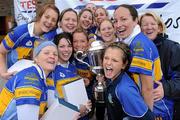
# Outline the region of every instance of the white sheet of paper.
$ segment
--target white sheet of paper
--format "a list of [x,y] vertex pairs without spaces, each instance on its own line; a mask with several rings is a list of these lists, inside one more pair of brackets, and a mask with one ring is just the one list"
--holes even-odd
[[33,61],[32,60],[22,59],[18,61],[8,69],[8,72],[18,72],[24,69],[32,66],[33,65]]
[[73,120],[75,116],[76,114],[77,116],[78,112],[71,109],[63,105],[58,103],[59,102],[56,102],[51,105],[51,106],[46,112],[40,120]]
[[[65,101],[74,105],[78,107],[81,104],[85,104],[88,100],[88,99],[84,83],[83,79],[79,79],[79,80],[74,81],[63,86],[63,90],[64,96]],[[46,112],[41,119],[42,120],[73,120],[75,115],[79,114],[78,113],[78,112],[62,104],[61,105],[58,101],[54,103],[53,104]]]
[[79,109],[79,105],[82,104],[86,104],[87,100],[88,102],[88,97],[86,92],[85,85],[83,79],[79,79],[79,80],[74,81],[63,86],[64,99],[70,103],[78,107]]

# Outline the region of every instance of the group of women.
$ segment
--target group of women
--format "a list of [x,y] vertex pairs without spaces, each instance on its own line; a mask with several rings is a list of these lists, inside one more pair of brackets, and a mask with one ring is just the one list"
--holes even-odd
[[[76,115],[76,119],[88,120],[91,116],[85,112],[94,107],[93,87],[96,81],[101,80],[106,84],[105,99],[106,104],[101,106],[96,105],[96,114],[97,120],[105,120],[105,108],[107,111],[108,120],[171,120],[173,119],[174,101],[179,99],[180,93],[180,64],[179,60],[180,56],[177,52],[180,48],[178,43],[170,41],[165,33],[165,26],[158,16],[150,12],[144,14],[139,18],[137,10],[133,6],[125,4],[119,5],[115,10],[113,16],[113,20],[109,18],[108,13],[103,7],[96,7],[93,3],[88,3],[85,8],[78,13],[72,8],[64,9],[60,14],[58,9],[54,5],[50,4],[44,5],[38,12],[36,18],[33,22],[23,25],[15,27],[12,31],[7,34],[0,45],[0,75],[3,79],[8,80],[0,95],[0,120],[5,120],[9,119],[16,120],[38,120],[42,116],[46,109],[51,106],[53,102],[57,102],[57,98],[63,98],[62,85],[83,77],[88,96],[90,100],[80,108],[80,114]],[[104,71],[104,76],[100,80],[92,73],[87,65],[75,59],[73,55],[78,51],[86,53],[90,44],[94,41],[103,41],[106,47],[102,58]],[[24,59],[33,59],[34,65],[17,73],[18,74],[7,72],[7,68],[14,64],[17,60]],[[86,56],[82,60],[90,62]]]

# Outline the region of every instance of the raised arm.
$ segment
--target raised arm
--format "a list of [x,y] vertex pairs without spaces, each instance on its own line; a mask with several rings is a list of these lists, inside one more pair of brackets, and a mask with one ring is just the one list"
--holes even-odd
[[1,65],[0,70],[0,77],[3,79],[7,80],[14,74],[12,73],[8,73],[7,71],[7,67],[6,62],[7,64],[6,60],[7,61],[6,59],[8,51],[8,49],[7,51],[2,43],[0,45],[0,67]]

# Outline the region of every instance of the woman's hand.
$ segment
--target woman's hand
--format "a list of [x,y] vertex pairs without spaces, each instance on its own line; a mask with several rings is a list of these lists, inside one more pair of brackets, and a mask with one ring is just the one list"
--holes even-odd
[[153,90],[154,101],[157,101],[163,98],[164,96],[164,92],[163,87],[161,82],[157,81],[154,82],[159,85],[158,86],[158,87]]
[[81,104],[80,107],[80,115],[81,117],[86,115],[90,112],[92,107],[92,103],[91,100],[88,100],[86,104],[84,105]]
[[7,80],[11,78],[16,72],[3,72],[5,73],[1,73],[1,77],[3,80]]
[[75,113],[73,116],[73,120],[77,120],[81,117],[79,112]]
[[91,99],[90,101],[89,99],[85,105],[89,112],[90,110],[91,112],[92,104]]
[[90,80],[87,78],[83,78],[84,80],[85,86],[88,86],[90,84]]

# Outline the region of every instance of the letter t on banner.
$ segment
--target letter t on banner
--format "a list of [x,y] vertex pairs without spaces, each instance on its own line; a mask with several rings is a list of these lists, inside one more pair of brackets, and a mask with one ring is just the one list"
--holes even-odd
[[35,2],[36,4],[35,0],[14,0],[14,8],[15,16],[15,20],[18,26],[19,25],[24,24],[29,22],[33,20],[36,15],[36,11]]

